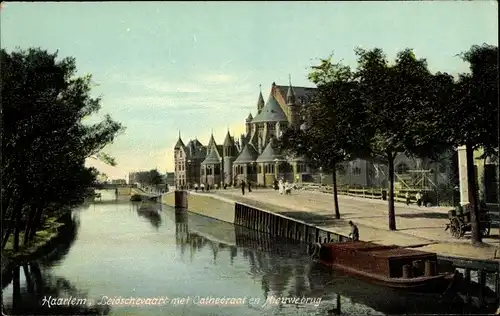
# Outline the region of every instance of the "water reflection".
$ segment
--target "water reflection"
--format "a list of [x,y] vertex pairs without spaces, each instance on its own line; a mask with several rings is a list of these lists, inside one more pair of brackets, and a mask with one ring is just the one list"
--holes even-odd
[[[424,313],[441,314],[458,313],[456,314],[491,313],[495,307],[479,307],[465,304],[458,296],[442,298],[431,295],[400,292],[352,278],[318,264],[312,263],[305,255],[307,246],[294,241],[270,238],[269,235],[256,232],[235,225],[235,245],[229,247],[231,265],[237,255],[238,249],[249,264],[249,274],[255,279],[260,279],[264,299],[269,301],[275,298],[290,297],[321,298],[322,304],[328,307],[326,312],[330,314],[346,314],[371,313],[378,312],[384,314],[420,314]],[[197,250],[199,245],[207,246],[213,250],[216,257],[215,249],[220,249],[223,244],[202,236],[194,231],[203,231],[203,236],[209,236],[211,230],[209,226],[191,225],[190,216],[177,209],[175,214],[177,238],[180,246],[184,243],[189,244],[192,251]],[[280,302],[276,304],[279,311],[285,304]],[[226,244],[231,244],[232,240],[228,239]],[[296,303],[296,308],[304,307]]]
[[[67,230],[67,234],[56,249],[36,262],[31,262],[13,271],[16,281],[5,289],[3,301],[8,313],[29,314],[49,314],[39,307],[45,296],[90,298],[113,297],[185,297],[206,296],[221,297],[228,296],[253,298],[254,302],[238,306],[165,305],[161,306],[110,306],[113,315],[236,315],[240,316],[275,315],[380,315],[384,314],[474,312],[463,305],[440,302],[437,298],[414,297],[352,279],[314,264],[305,255],[307,246],[286,240],[272,239],[266,235],[164,206],[160,213],[158,205],[110,201],[103,200],[74,213],[72,224]],[[50,310],[50,314],[77,314],[108,313],[110,310],[85,306],[84,310]],[[297,300],[284,302],[281,298],[297,298]]]
[[[45,267],[61,260],[66,256],[69,250],[76,239],[79,225],[78,214],[77,212],[62,232],[60,233],[58,246],[54,250],[37,260],[22,264],[11,268],[11,282],[12,293],[7,293],[2,289],[3,303],[3,311],[5,314],[20,315],[104,315],[109,313],[110,309],[108,306],[98,306],[91,301],[81,298],[88,297],[87,293],[80,290],[65,278],[53,275]],[[66,299],[64,302],[59,299]]]
[[151,224],[152,226],[158,230],[162,223],[162,219],[160,215],[161,211],[161,206],[155,203],[144,202],[141,202],[137,207],[137,214],[142,217],[147,219]]

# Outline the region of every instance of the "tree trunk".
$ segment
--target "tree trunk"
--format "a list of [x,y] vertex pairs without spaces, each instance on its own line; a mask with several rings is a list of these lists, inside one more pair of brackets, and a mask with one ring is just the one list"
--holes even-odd
[[332,179],[333,181],[333,193],[334,203],[335,217],[336,219],[340,219],[340,214],[338,200],[337,180],[336,169],[336,164],[334,164],[333,167]]
[[34,220],[37,210],[36,206],[32,206],[27,218],[26,225],[24,233],[24,239],[23,244],[26,245],[30,240],[30,232],[32,229]]
[[37,211],[34,218],[32,227],[31,228],[29,238],[31,240],[33,240],[34,237],[41,223],[40,223],[43,212],[43,206],[39,206],[37,209]]
[[[12,232],[15,225],[14,221],[16,212],[17,212],[19,207],[20,207],[21,203],[18,199],[17,201],[13,201],[9,203],[8,207],[4,209],[4,211],[2,215],[2,220],[5,220],[4,216],[8,214],[9,214],[9,219],[5,221],[7,224],[7,230],[3,232],[2,236],[2,240],[1,249],[3,250]],[[6,224],[1,224],[4,225]]]
[[392,231],[396,230],[395,210],[394,199],[394,178],[395,174],[394,165],[394,160],[395,156],[391,153],[387,153],[388,163],[388,175],[389,179],[388,186],[389,184],[388,191],[388,207],[389,225],[389,229]]
[[480,230],[480,225],[478,207],[478,195],[476,183],[477,183],[477,179],[475,170],[474,157],[474,153],[472,145],[468,142],[466,145],[466,156],[468,188],[468,196],[470,207],[471,233],[471,240],[473,245],[478,244],[482,242],[482,238]]
[[1,249],[3,250],[11,234],[14,227],[14,222],[13,224],[14,217],[16,213],[17,208],[13,208],[10,214],[10,217],[8,221],[8,226],[6,232],[3,233],[2,238],[2,247]]
[[21,301],[21,295],[20,274],[20,268],[19,266],[15,266],[12,271],[12,292],[13,290],[12,297],[12,313],[15,314],[19,314],[19,310]]
[[34,294],[34,287],[32,277],[30,272],[29,271],[28,266],[27,264],[23,264],[22,266],[25,277],[26,283],[27,292],[31,294]]
[[32,261],[34,262],[29,263],[30,272],[32,276],[32,280],[35,287],[35,292],[40,292],[44,290],[44,281],[39,265],[36,261]]
[[19,250],[19,242],[20,228],[21,224],[22,210],[24,208],[19,208],[16,213],[16,219],[14,235],[14,252],[18,252]]

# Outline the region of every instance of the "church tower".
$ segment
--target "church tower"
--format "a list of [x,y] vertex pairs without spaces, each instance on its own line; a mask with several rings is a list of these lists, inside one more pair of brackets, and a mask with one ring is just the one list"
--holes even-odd
[[246,120],[246,136],[251,136],[251,130],[252,132],[251,126],[251,122],[252,124],[253,117],[251,113],[250,112]]
[[286,100],[290,115],[290,124],[291,128],[298,128],[300,123],[299,105],[296,102],[296,96],[291,83],[291,77],[289,74],[289,85]]
[[223,145],[223,182],[229,185],[233,183],[233,174],[232,169],[234,160],[235,160],[237,155],[237,151],[233,137],[230,136],[229,130],[228,129]]

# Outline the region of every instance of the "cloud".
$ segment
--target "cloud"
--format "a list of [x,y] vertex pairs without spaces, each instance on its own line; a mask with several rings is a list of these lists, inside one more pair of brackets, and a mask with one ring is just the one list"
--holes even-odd
[[106,82],[106,91],[115,91],[114,95],[104,95],[102,100],[103,112],[111,112],[112,117],[124,123],[128,127],[124,134],[119,136],[115,142],[104,149],[105,152],[116,158],[118,164],[116,168],[98,164],[98,168],[113,178],[120,177],[131,171],[149,169],[158,167],[161,172],[174,170],[173,148],[177,140],[177,130],[181,130],[184,143],[196,137],[204,144],[208,143],[212,126],[217,143],[223,144],[228,126],[232,135],[237,139],[245,129],[244,120],[249,110],[253,111],[256,106],[258,90],[244,78],[225,73],[208,73],[195,75],[178,81],[168,80],[156,76],[126,77],[112,74]]
[[242,99],[247,99],[250,95],[254,97],[256,88],[236,76],[228,74],[207,74],[205,75],[199,75],[180,81],[169,81],[156,77],[148,77],[132,79],[132,80],[116,75],[111,75],[111,81],[116,85],[124,85],[128,86],[125,94],[104,96],[103,102],[113,107],[124,107],[131,108],[138,107],[142,108],[146,106],[156,109],[202,110],[205,109],[220,110],[222,108],[233,108],[235,103],[242,104]]
[[210,74],[212,75],[207,75],[202,77],[202,80],[207,83],[218,84],[232,82],[237,82],[237,78],[233,76],[226,74]]

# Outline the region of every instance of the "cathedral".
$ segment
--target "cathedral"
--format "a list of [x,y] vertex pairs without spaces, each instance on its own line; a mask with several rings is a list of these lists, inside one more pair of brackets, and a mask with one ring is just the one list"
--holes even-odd
[[279,177],[292,182],[301,181],[310,174],[309,168],[302,157],[286,157],[277,149],[277,141],[287,128],[298,128],[302,122],[299,114],[302,107],[306,106],[315,88],[293,87],[290,80],[289,86],[273,84],[266,103],[260,91],[258,98],[255,116],[250,113],[245,122],[246,130],[244,134],[235,139],[228,131],[222,145],[217,144],[212,133],[207,146],[203,146],[197,139],[191,140],[185,145],[180,134],[174,149],[175,171],[176,176],[175,183],[177,187],[191,188],[196,184],[238,185],[242,180],[262,186],[271,186]]
[[[254,117],[251,112],[245,120],[245,133],[236,138],[228,131],[222,143],[218,144],[212,134],[206,147],[197,139],[191,140],[185,145],[180,134],[174,148],[175,172],[175,183],[176,187],[193,188],[195,184],[207,184],[211,186],[238,185],[242,180],[266,187],[272,186],[275,180],[282,179],[292,182],[302,182],[331,183],[331,176],[310,168],[303,157],[286,157],[277,149],[277,141],[287,128],[299,128],[304,121],[299,114],[302,108],[307,105],[315,89],[303,87],[293,87],[291,82],[287,85],[277,85],[273,83],[266,103],[260,90]],[[446,175],[448,171],[434,163],[428,163],[399,154],[396,158],[395,165],[396,172],[395,179],[395,187],[408,188],[418,186],[427,187],[430,183],[433,187],[450,182]],[[387,166],[370,160],[356,159],[340,164],[337,174],[338,184],[353,187],[387,187]]]

